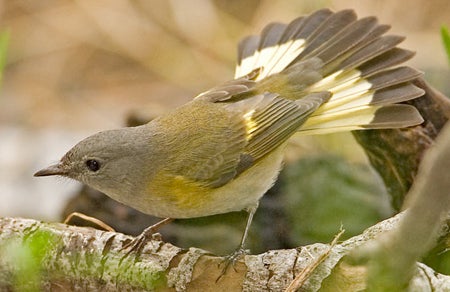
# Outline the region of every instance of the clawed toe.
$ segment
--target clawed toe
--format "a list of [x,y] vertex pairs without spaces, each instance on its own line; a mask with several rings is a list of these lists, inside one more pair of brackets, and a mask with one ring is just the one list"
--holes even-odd
[[244,248],[239,248],[231,254],[224,257],[223,262],[222,260],[219,264],[219,268],[223,263],[225,265],[224,266],[219,277],[217,278],[216,282],[220,280],[221,277],[225,275],[229,267],[232,266],[233,269],[236,273],[237,271],[235,266],[237,261],[243,256],[244,256],[249,253],[249,250],[245,250]]
[[148,241],[151,240],[155,232],[162,226],[174,220],[171,218],[166,218],[155,224],[145,229],[140,235],[136,237],[131,241],[126,244],[122,247],[122,251],[123,250],[129,249],[128,250],[125,255],[121,258],[120,263],[132,253],[134,253],[136,257],[137,260],[141,254],[143,249]]
[[148,234],[142,233],[126,244],[122,247],[122,250],[128,250],[122,258],[121,257],[120,263],[131,254],[135,254],[137,260],[141,254],[144,247],[148,241],[149,239],[147,235]]

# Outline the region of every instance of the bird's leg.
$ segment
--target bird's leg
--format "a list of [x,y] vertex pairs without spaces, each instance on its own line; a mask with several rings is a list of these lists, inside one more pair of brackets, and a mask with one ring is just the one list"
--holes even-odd
[[128,256],[133,252],[134,252],[139,256],[142,251],[143,248],[146,244],[152,237],[152,236],[158,229],[174,220],[173,218],[166,218],[162,220],[151,226],[146,228],[142,233],[134,238],[134,239],[123,246],[122,249],[129,249],[125,255],[122,259]]
[[241,239],[241,241],[237,249],[231,254],[225,257],[225,266],[223,270],[222,269],[222,273],[217,280],[219,280],[226,272],[231,263],[234,269],[234,266],[238,258],[243,255],[248,254],[249,251],[244,248],[248,235],[249,230],[253,219],[253,217],[258,207],[258,202],[257,204],[253,206],[246,209],[248,213],[247,221],[243,235]]

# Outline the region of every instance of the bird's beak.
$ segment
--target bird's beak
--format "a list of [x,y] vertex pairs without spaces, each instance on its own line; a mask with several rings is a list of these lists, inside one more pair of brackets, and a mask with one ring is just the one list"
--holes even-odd
[[55,164],[41,170],[40,170],[33,175],[36,177],[44,176],[61,175],[66,175],[67,173],[67,171],[66,171],[61,163],[57,163],[59,164]]

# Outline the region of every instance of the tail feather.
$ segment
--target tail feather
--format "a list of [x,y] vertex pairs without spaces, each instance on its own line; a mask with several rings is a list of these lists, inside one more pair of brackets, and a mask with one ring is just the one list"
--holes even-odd
[[393,48],[393,49],[382,54],[358,66],[358,70],[362,72],[362,75],[367,76],[385,69],[393,67],[402,63],[412,58],[416,54],[413,52],[408,50],[397,48]]
[[[300,55],[299,58],[317,57],[322,60],[325,64],[331,63],[333,60],[345,57],[350,53],[352,53],[352,49],[359,47],[361,43],[363,44],[371,40],[371,38],[376,37],[376,34],[368,35],[377,27],[376,19],[372,17],[363,18],[348,25],[338,33],[327,40],[328,39],[323,39],[321,44],[317,49],[313,50],[307,54]],[[304,52],[308,51],[306,48]]]
[[[376,17],[366,17],[358,20],[353,10],[345,10],[334,13],[326,8],[308,16],[299,18],[287,25],[276,23],[270,25],[263,30],[261,36],[246,38],[239,45],[239,58],[235,76],[241,77],[259,68],[259,74],[254,81],[260,81],[271,75],[290,70],[300,70],[305,66],[293,66],[296,64],[308,62],[308,60],[319,59],[321,65],[316,75],[321,77],[309,84],[302,83],[295,87],[291,84],[291,88],[301,88],[295,98],[300,99],[307,95],[315,92],[328,91],[332,94],[331,98],[317,109],[299,131],[305,133],[321,133],[368,128],[387,128],[412,126],[420,123],[424,120],[413,106],[395,104],[421,96],[424,92],[410,82],[420,76],[419,72],[406,66],[396,67],[412,57],[415,53],[397,47],[405,38],[393,35],[384,35],[390,27],[378,23]],[[297,78],[295,82],[303,82],[301,78]],[[269,81],[264,83],[266,88]]]
[[[262,67],[263,69],[260,73],[257,80],[260,80],[270,75],[280,72],[289,66],[299,55],[305,47],[305,39],[309,36],[333,13],[327,9],[322,9],[307,17],[301,17],[296,19],[286,26],[284,31],[281,35],[278,44],[272,45],[265,40],[269,38],[268,35],[274,31],[272,27],[280,24],[268,24],[269,29],[264,29],[260,36],[251,36],[243,39],[238,46],[238,63],[235,73],[235,78],[243,77],[256,69]],[[259,56],[263,54],[270,56],[269,58],[263,59]]]
[[332,98],[314,113],[316,115],[326,111],[339,109],[340,107],[347,108],[372,104],[386,104],[402,102],[419,97],[423,94],[422,90],[408,82],[413,79],[418,77],[421,73],[409,67],[400,67],[392,69],[386,70],[362,79],[360,74],[357,70],[349,71],[343,74],[346,71],[340,71],[341,75],[330,76],[313,85],[309,90],[314,92],[315,91],[327,90],[333,93]]
[[404,37],[397,36],[393,35],[379,37],[359,50],[355,52],[351,55],[345,60],[341,63],[339,69],[343,70],[349,68],[355,68],[361,65],[369,63],[374,58],[381,55],[386,52],[392,49],[404,40]]
[[307,135],[332,133],[340,131],[349,131],[365,129],[375,129],[398,128],[405,127],[405,124],[415,124],[423,122],[422,118],[417,116],[417,110],[411,106],[403,104],[391,104],[386,106],[364,106],[333,113],[325,113],[319,116],[312,116],[304,123],[299,131],[303,134]]
[[351,10],[343,10],[332,15],[321,24],[310,36],[306,36],[306,40],[308,43],[308,45],[302,53],[297,58],[306,58],[311,54],[317,55],[319,50],[324,48],[324,44],[336,42],[345,31],[346,30],[342,28],[351,28],[355,25],[349,25],[355,22],[357,18],[355,13]]
[[405,82],[415,79],[422,74],[418,71],[410,67],[402,66],[404,67],[399,67],[379,72],[373,75],[367,76],[369,77],[363,76],[372,86],[371,89],[379,89]]
[[297,31],[295,35],[294,39],[304,39],[311,38],[314,34],[317,29],[328,19],[334,17],[335,13],[328,9],[319,10],[304,18],[305,19],[297,24]]

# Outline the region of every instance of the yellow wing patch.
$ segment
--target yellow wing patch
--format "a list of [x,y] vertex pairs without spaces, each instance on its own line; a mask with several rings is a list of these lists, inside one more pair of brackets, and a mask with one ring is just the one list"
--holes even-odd
[[254,109],[253,109],[244,114],[244,118],[246,131],[246,137],[247,141],[251,139],[253,136],[254,131],[257,129],[257,124],[253,119],[252,117],[255,111]]

